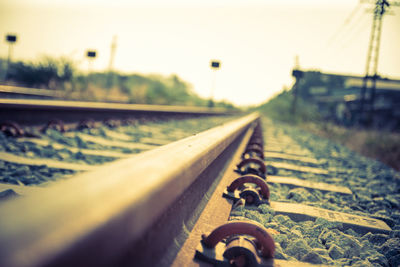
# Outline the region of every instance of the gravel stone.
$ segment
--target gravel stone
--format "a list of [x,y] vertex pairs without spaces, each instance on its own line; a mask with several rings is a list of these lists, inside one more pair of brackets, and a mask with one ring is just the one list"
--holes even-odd
[[313,248],[316,248],[325,249],[325,246],[322,244],[320,242],[317,238],[313,237],[309,238],[306,238],[307,243]]
[[295,224],[288,216],[282,215],[276,215],[278,216],[274,216],[274,221],[278,222],[280,224],[290,228],[294,226]]
[[346,230],[343,232],[349,235],[358,237],[361,236],[352,229],[350,228]]
[[369,256],[366,259],[374,266],[389,266],[388,260],[387,260],[385,256],[379,253],[376,253],[376,254]]
[[359,260],[354,262],[350,265],[352,266],[361,267],[372,267],[377,266],[372,264],[367,260]]
[[[284,253],[282,248],[280,244],[278,243],[275,243],[275,251],[274,258],[278,259],[287,260],[288,258],[288,256]],[[276,240],[274,241],[276,242]]]
[[305,240],[301,239],[296,239],[298,240],[291,240],[287,247],[286,252],[289,255],[294,257],[299,260],[303,257],[302,256],[307,254],[310,252],[312,252],[312,248],[307,244]]
[[0,194],[0,201],[3,201],[13,198],[20,196],[15,191],[11,189],[6,189],[8,190],[1,191]]
[[373,243],[377,245],[381,245],[386,242],[389,238],[389,236],[384,234],[372,234],[369,238],[368,240]]
[[[333,231],[326,229],[324,229],[320,234],[318,238],[318,239],[321,243],[325,245],[325,244],[330,243],[333,241],[333,244],[336,240],[336,236]],[[330,247],[328,246],[327,246],[328,248]]]
[[400,238],[400,230],[394,230],[390,232],[390,238]]
[[268,214],[275,215],[275,211],[268,205],[267,204],[263,204],[259,206],[258,207],[258,211],[259,209],[260,213],[264,214]]
[[379,253],[380,252],[388,258],[388,259],[399,254],[400,250],[400,238],[390,238],[392,239],[388,239],[379,249]]
[[249,210],[245,211],[245,217],[252,220],[260,223],[264,225],[264,224],[269,222],[269,218],[272,218],[269,216],[262,216],[259,212],[252,210]]
[[389,266],[400,266],[400,254],[396,255],[391,257],[389,257],[388,262],[389,262]]
[[313,227],[319,227],[321,229],[341,229],[343,228],[342,223],[329,221],[323,218],[319,218],[318,216],[315,221],[315,226]]
[[334,244],[329,247],[328,253],[331,258],[335,260],[341,258],[345,257],[344,256],[344,251],[336,245]]
[[289,191],[286,197],[288,199],[290,199],[296,202],[300,202],[311,201],[316,201],[316,199],[307,189],[303,188],[296,188],[289,190]]
[[392,208],[397,209],[395,208],[399,209],[400,207],[400,194],[394,194],[396,195],[392,195],[386,196],[385,200],[389,202],[391,204]]
[[315,264],[320,264],[324,263],[324,261],[321,256],[317,253],[313,251],[312,251],[310,252],[309,252],[301,258],[301,261],[306,262],[312,263]]
[[274,236],[274,241],[280,245],[280,247],[286,249],[288,244],[289,244],[289,240],[287,236],[288,235],[283,234],[279,234],[279,235]]
[[66,177],[77,172],[70,170],[54,169],[48,168],[45,166],[25,166],[17,164],[6,162],[1,162],[0,167],[0,171],[1,175],[0,178],[0,183],[6,183],[18,185],[22,183],[22,184],[26,185],[39,184],[57,179],[62,177]]
[[312,250],[316,253],[317,253],[322,256],[329,256],[328,250],[327,250],[324,248],[315,248]]

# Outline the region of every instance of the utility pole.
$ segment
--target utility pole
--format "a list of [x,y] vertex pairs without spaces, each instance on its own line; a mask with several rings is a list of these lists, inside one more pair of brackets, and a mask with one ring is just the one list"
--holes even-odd
[[218,60],[212,60],[210,66],[212,70],[212,79],[211,92],[210,99],[208,103],[208,107],[213,108],[215,104],[214,103],[213,97],[214,99],[214,95],[216,80],[216,72],[219,68],[220,69],[221,62]]
[[89,87],[90,79],[91,72],[92,70],[92,66],[93,62],[97,55],[97,52],[94,50],[87,50],[86,55],[88,59],[88,71],[87,80],[86,91]]
[[14,34],[9,34],[7,35],[6,36],[6,40],[9,44],[8,55],[7,62],[7,66],[4,79],[7,80],[9,74],[9,70],[12,58],[13,46],[16,42],[17,40],[17,36]]
[[[386,0],[378,0],[375,2],[375,6],[373,14],[373,20],[368,51],[367,58],[365,73],[363,80],[363,84],[361,90],[361,98],[359,107],[360,111],[361,120],[363,123],[365,118],[364,113],[366,104],[368,103],[368,119],[371,124],[373,119],[374,107],[374,103],[376,91],[376,82],[379,77],[378,72],[378,65],[380,44],[381,36],[383,15],[387,12],[387,9],[392,5]],[[370,80],[372,84],[371,90],[368,98],[368,83]],[[397,5],[400,3],[391,3]]]
[[303,76],[303,72],[300,69],[299,64],[299,60],[298,56],[296,56],[295,61],[295,67],[292,72],[292,76],[295,77],[296,80],[292,90],[293,90],[292,112],[291,110],[291,112],[293,116],[295,115],[296,111],[297,101],[299,93],[299,86],[300,80]]
[[117,36],[114,36],[113,39],[111,46],[111,49],[110,58],[108,70],[107,83],[107,87],[110,88],[111,88],[112,84],[112,79],[113,75],[112,70],[113,72],[113,64],[116,50],[117,44]]

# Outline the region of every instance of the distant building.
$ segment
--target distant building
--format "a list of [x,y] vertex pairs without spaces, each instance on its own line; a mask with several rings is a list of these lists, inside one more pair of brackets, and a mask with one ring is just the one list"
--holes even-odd
[[[322,73],[318,71],[303,71],[303,75],[299,82],[299,88],[298,93],[301,98],[313,102],[317,104],[322,115],[327,118],[333,119],[341,123],[348,124],[353,124],[361,118],[369,117],[376,126],[385,126],[391,128],[400,128],[400,80],[387,79],[379,77],[376,82],[376,90],[373,107],[371,105],[371,89],[366,90],[364,110],[362,115],[360,109],[360,102],[363,83],[363,77],[347,75]],[[367,88],[372,88],[372,81],[368,81]]]

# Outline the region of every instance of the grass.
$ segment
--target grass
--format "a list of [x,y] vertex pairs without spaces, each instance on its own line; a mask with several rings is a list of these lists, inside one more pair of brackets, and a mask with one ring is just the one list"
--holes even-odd
[[295,115],[291,112],[293,97],[291,91],[283,91],[268,102],[258,108],[259,111],[272,119],[290,124],[301,128],[316,135],[327,138],[367,157],[378,160],[399,171],[400,171],[400,133],[382,131],[378,129],[346,128],[325,120],[319,115],[318,108],[314,105],[299,98]]
[[400,171],[400,134],[397,133],[375,130],[352,128],[347,128],[327,122],[304,122],[297,125],[303,129],[319,136],[325,137],[333,141],[341,144],[356,152],[357,152],[367,157],[378,160],[399,171]]

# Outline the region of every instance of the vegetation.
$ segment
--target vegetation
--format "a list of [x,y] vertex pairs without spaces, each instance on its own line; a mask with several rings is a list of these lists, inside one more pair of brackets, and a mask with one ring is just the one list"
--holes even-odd
[[328,138],[333,141],[337,142],[365,156],[376,159],[400,171],[400,134],[396,133],[371,129],[348,128],[328,122],[321,122],[319,123],[309,122],[298,125],[302,128],[314,134]]
[[292,115],[292,106],[293,96],[291,91],[285,90],[263,105],[259,107],[259,111],[272,119],[292,124],[312,133],[320,136],[328,138],[333,141],[346,146],[350,149],[368,157],[376,159],[400,171],[400,134],[391,132],[383,131],[376,129],[367,129],[356,127],[347,128],[330,121],[325,120],[319,115],[317,107],[314,104],[307,102],[303,99],[299,98],[296,107],[296,112]]
[[320,121],[321,119],[316,106],[310,103],[306,102],[301,98],[298,98],[297,100],[295,112],[293,114],[293,95],[291,91],[284,89],[281,93],[276,96],[266,103],[260,106],[259,109],[264,114],[273,119],[293,124],[297,124],[305,122],[314,121]]
[[67,99],[73,99],[97,101],[107,101],[143,104],[180,105],[205,106],[213,106],[231,109],[236,108],[231,104],[223,101],[210,103],[208,99],[203,99],[193,92],[190,84],[182,80],[177,75],[172,75],[168,77],[157,75],[125,74],[114,72],[98,72],[85,75],[79,72],[73,62],[64,58],[56,59],[46,57],[39,62],[18,62],[12,63],[7,72],[5,61],[0,61],[0,78],[3,78],[7,84],[12,84],[25,87],[49,89],[56,91],[61,96]]
[[[38,88],[55,89],[60,87],[63,87],[66,82],[72,81],[74,72],[73,63],[63,58],[57,60],[47,57],[41,61],[37,63],[16,62],[10,64],[8,71],[4,68],[2,70],[7,77],[4,77],[6,80],[15,82],[23,86],[30,87]],[[6,64],[0,64],[3,66]]]

